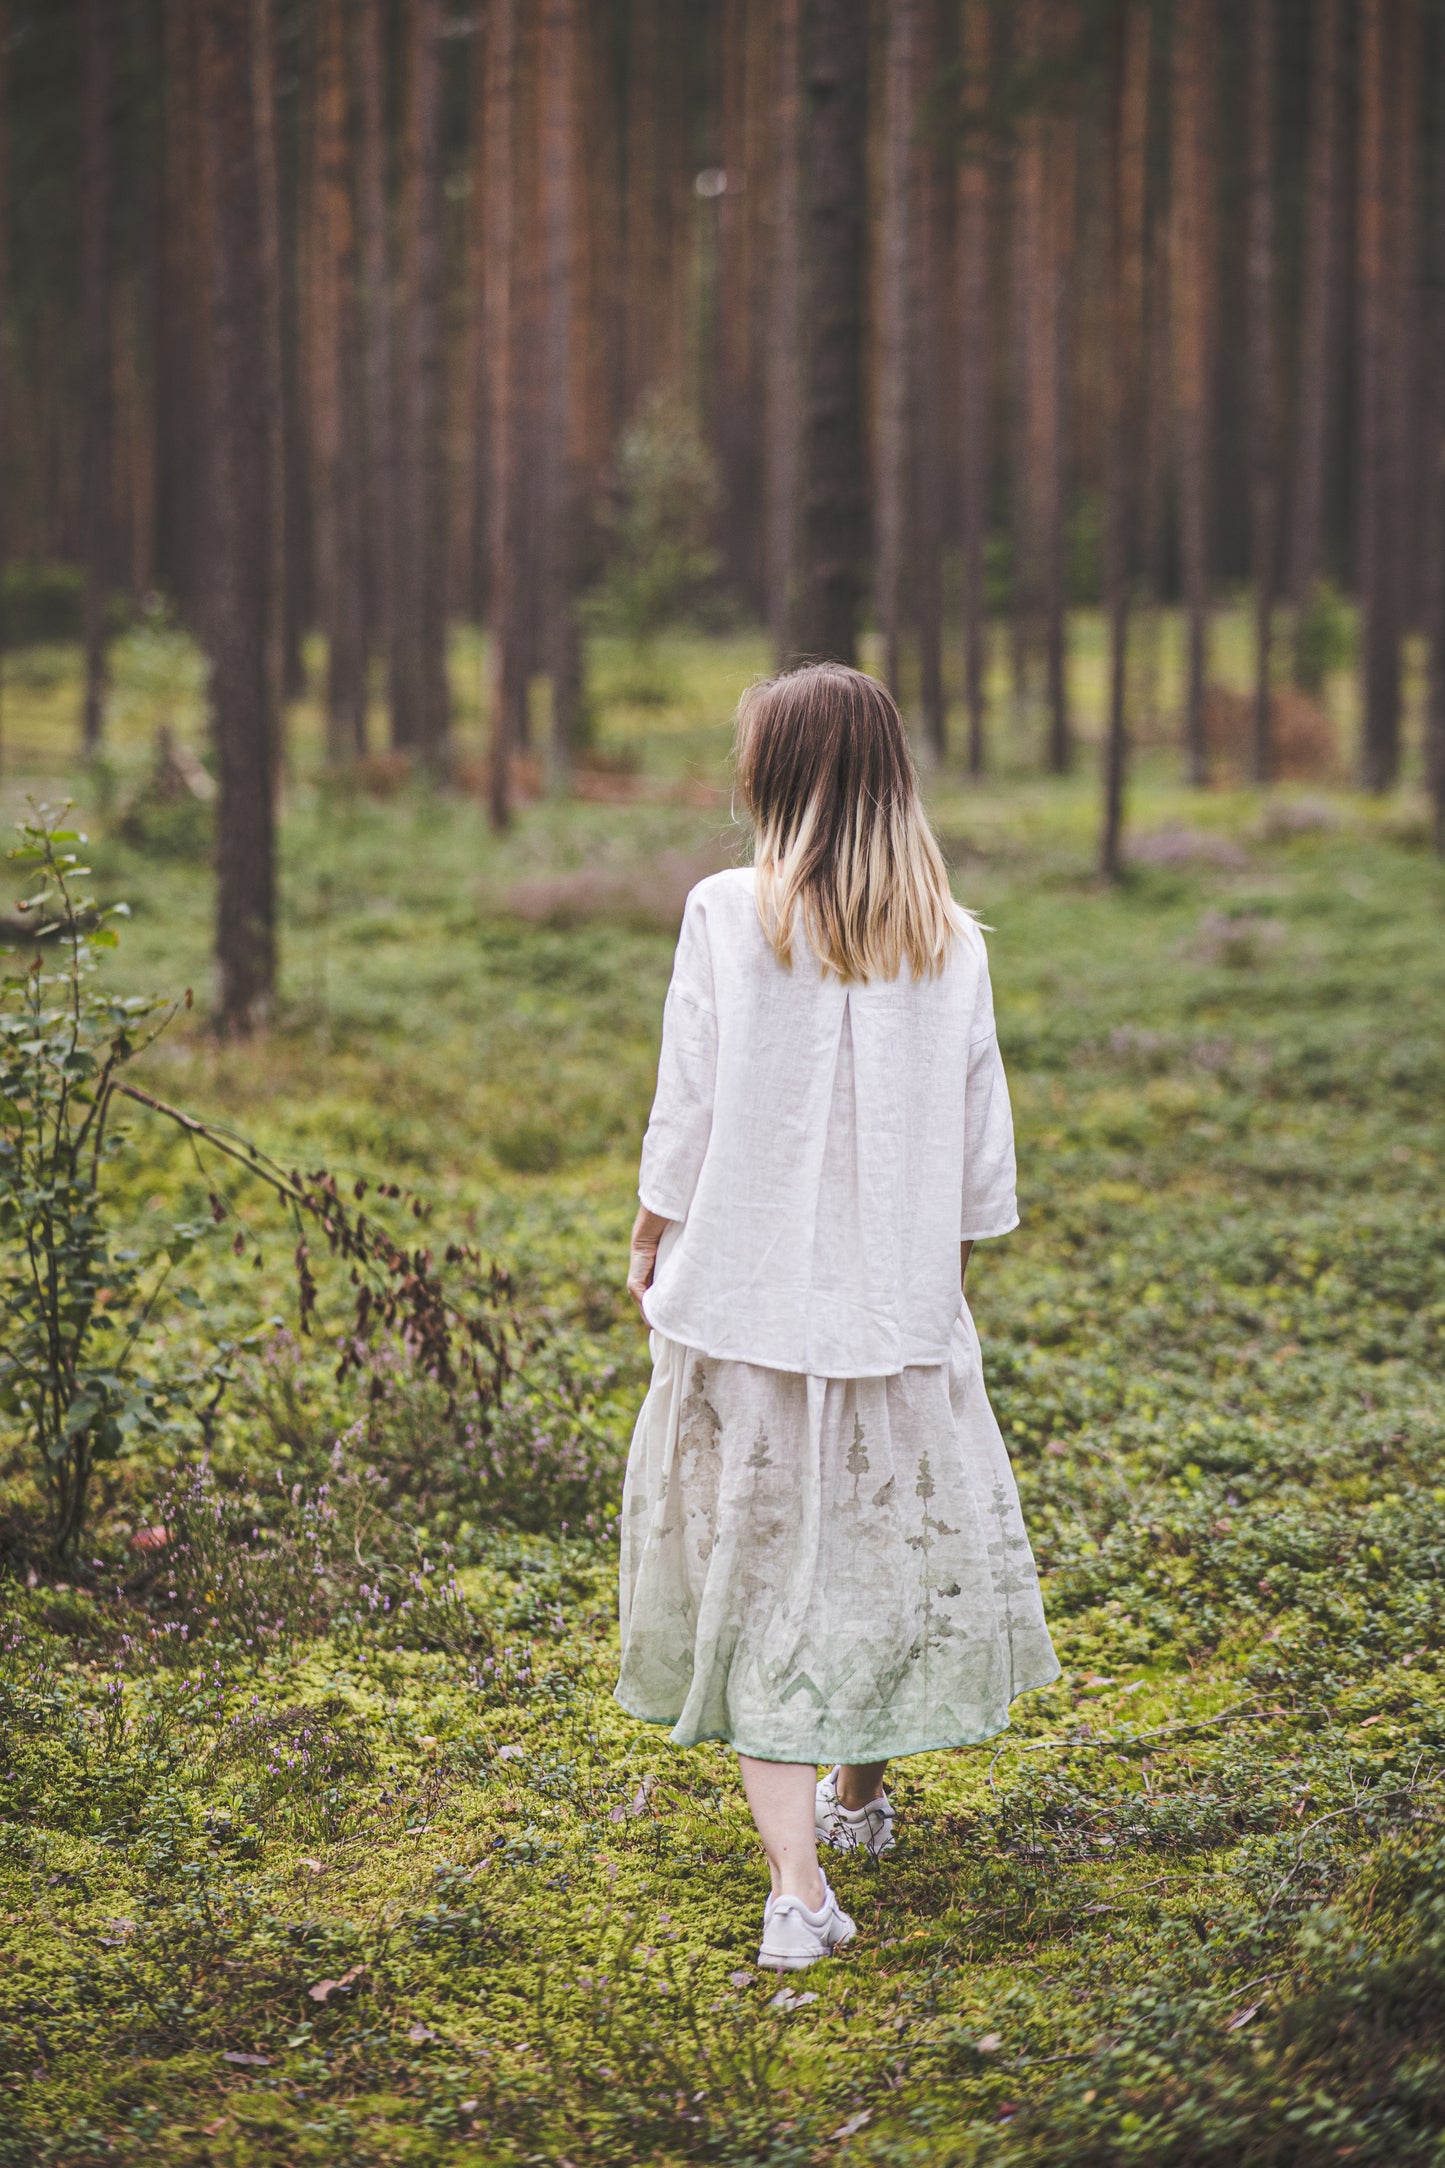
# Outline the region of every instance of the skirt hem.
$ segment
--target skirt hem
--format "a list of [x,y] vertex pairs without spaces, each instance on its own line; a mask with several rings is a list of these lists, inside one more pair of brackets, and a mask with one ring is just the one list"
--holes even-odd
[[[655,1717],[632,1707],[614,1687],[613,1698],[630,1717],[656,1728],[669,1730],[670,1743],[684,1750],[706,1743],[721,1743],[750,1759],[772,1762],[832,1764],[849,1761],[862,1765],[855,1753],[821,1746],[815,1754],[787,1753],[750,1744],[720,1731],[704,1731],[688,1737],[677,1736],[678,1717],[670,1716]],[[1015,1688],[997,1723],[990,1728],[951,1737],[883,1749],[873,1748],[866,1757],[868,1762],[901,1759],[919,1754],[981,1745],[1010,1729],[1012,1704],[1026,1693],[1041,1691],[1062,1677],[1062,1666],[1056,1664],[1050,1673]]]

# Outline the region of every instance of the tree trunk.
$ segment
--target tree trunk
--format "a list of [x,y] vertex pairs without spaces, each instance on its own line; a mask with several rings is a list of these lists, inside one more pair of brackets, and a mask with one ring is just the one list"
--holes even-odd
[[908,584],[908,542],[914,509],[910,490],[914,361],[917,327],[913,308],[918,285],[914,265],[917,212],[913,138],[919,66],[922,0],[893,0],[888,12],[883,87],[882,197],[877,288],[877,416],[874,491],[877,610],[884,646],[884,678],[901,703],[905,589]]
[[1277,551],[1277,432],[1274,311],[1275,299],[1274,125],[1276,24],[1274,0],[1252,0],[1248,25],[1248,74],[1247,341],[1251,538],[1255,620],[1255,668],[1252,764],[1254,781],[1266,785],[1273,775],[1270,718],[1271,646]]
[[1044,125],[1034,78],[1042,55],[1043,0],[1020,0],[1014,12],[1013,72],[1023,87],[1024,108],[1018,118],[1011,167],[1010,243],[1011,383],[1011,500],[1012,562],[1010,586],[1011,652],[1015,706],[1021,719],[1029,704],[1033,660],[1037,652],[1042,580],[1038,539],[1042,515],[1040,467],[1048,452],[1039,442],[1041,408],[1039,378],[1046,331],[1041,319],[1046,292],[1043,249],[1046,168]]
[[1197,786],[1207,782],[1206,704],[1208,624],[1213,276],[1213,145],[1215,133],[1216,0],[1179,0],[1175,29],[1174,84],[1174,167],[1171,299],[1176,335],[1175,351],[1181,553],[1188,636],[1185,739],[1188,779]]
[[915,223],[909,312],[915,331],[911,360],[913,429],[909,453],[911,489],[915,507],[914,585],[920,685],[920,718],[925,756],[936,766],[945,758],[947,730],[942,631],[945,470],[945,438],[941,376],[948,266],[943,168],[939,148],[924,129],[925,101],[940,71],[940,26],[937,0],[924,0],[914,93],[915,125],[913,150]]
[[[10,340],[11,282],[11,200],[10,171],[12,126],[11,49],[11,0],[0,0],[0,472],[8,473],[12,414],[12,381]],[[0,773],[3,773],[4,711],[3,707],[5,654],[8,634],[7,613],[3,604],[5,570],[10,558],[13,536],[13,515],[8,492],[0,488]]]
[[1166,207],[1156,206],[1150,211],[1145,302],[1145,351],[1142,424],[1141,567],[1146,609],[1139,674],[1139,708],[1151,727],[1158,728],[1163,712],[1164,601],[1169,497],[1170,448],[1173,435],[1172,324],[1170,305],[1170,221]]
[[321,623],[327,647],[326,714],[327,756],[333,762],[346,761],[365,750],[365,659],[361,609],[355,403],[354,238],[349,167],[350,128],[344,0],[320,0],[317,14],[310,278],[315,479],[314,507]]
[[156,312],[154,398],[157,450],[156,555],[159,575],[185,615],[198,622],[201,590],[202,416],[204,409],[204,328],[200,304],[206,273],[195,242],[202,192],[199,100],[197,95],[196,22],[184,0],[163,0],[161,43],[162,178]]
[[275,976],[274,827],[270,709],[266,662],[270,632],[272,472],[264,347],[266,310],[261,172],[256,127],[253,0],[206,0],[201,18],[202,100],[211,220],[209,315],[210,339],[208,628],[215,741],[219,763],[216,932],[219,1024],[229,1034],[249,1033],[269,1012]]
[[[1072,764],[1073,750],[1067,679],[1067,564],[1069,363],[1072,351],[1072,311],[1073,263],[1077,242],[1078,122],[1067,109],[1052,124],[1048,148],[1045,242],[1048,292],[1040,326],[1040,428],[1039,447],[1040,539],[1044,571],[1043,612],[1049,728],[1047,765],[1052,773],[1065,774]],[[1069,5],[1058,9],[1059,62],[1071,76],[1076,72],[1079,25],[1076,7]]]
[[1344,0],[1316,0],[1311,15],[1313,49],[1308,98],[1301,311],[1289,573],[1290,600],[1297,615],[1305,609],[1322,567],[1322,540],[1335,349],[1337,262],[1336,232],[1340,131],[1340,85]]
[[491,495],[489,508],[491,729],[489,804],[493,826],[501,829],[511,820],[511,761],[525,735],[527,679],[520,624],[522,565],[519,421],[518,218],[517,73],[520,0],[489,0],[486,28],[485,318],[489,368],[489,464]]
[[[1437,128],[1433,145],[1431,254],[1434,276],[1429,289],[1433,302],[1426,346],[1431,357],[1425,387],[1425,533],[1426,537],[1425,600],[1428,646],[1426,774],[1433,807],[1433,840],[1436,854],[1445,859],[1445,132]],[[1445,27],[1437,24],[1434,71],[1436,113],[1445,112]]]
[[582,709],[581,641],[576,606],[579,560],[581,381],[579,226],[579,0],[545,0],[540,23],[540,184],[546,288],[543,349],[544,431],[543,651],[551,684],[552,718],[551,768],[554,787],[568,784],[579,737]]
[[358,199],[361,233],[363,396],[365,447],[364,521],[366,619],[371,653],[389,654],[394,613],[394,432],[391,331],[392,310],[387,241],[387,145],[384,90],[386,66],[384,0],[357,0]]
[[1399,39],[1398,0],[1361,0],[1359,65],[1360,95],[1358,174],[1359,457],[1358,574],[1363,623],[1364,726],[1361,753],[1361,778],[1364,788],[1381,793],[1394,783],[1398,766],[1401,692],[1397,533],[1399,503],[1396,418],[1391,409],[1397,329],[1393,272],[1392,95]]
[[959,315],[960,467],[964,683],[970,774],[982,775],[986,762],[986,621],[984,588],[989,486],[989,343],[991,144],[989,132],[992,0],[964,0],[962,43],[964,142],[959,172],[956,229]]
[[268,556],[268,645],[266,659],[270,740],[278,788],[284,748],[284,716],[288,691],[301,691],[300,615],[288,576],[295,568],[287,525],[293,516],[292,488],[288,486],[287,420],[283,323],[280,188],[276,148],[275,31],[273,0],[252,0],[252,83],[259,196],[262,296],[261,355],[267,426],[267,454],[271,515]]
[[768,35],[783,28],[775,21],[777,0],[724,0],[721,27],[721,155],[726,184],[718,204],[718,236],[716,429],[723,498],[720,526],[724,574],[731,589],[761,615],[767,606],[762,533],[764,436],[757,424],[764,393],[763,358],[765,347],[760,296],[765,290],[766,143],[770,96]]
[[802,0],[802,75],[804,90],[804,226],[803,493],[798,646],[804,655],[855,663],[865,520],[862,361],[865,279],[868,0]]
[[107,668],[105,610],[112,569],[112,494],[110,476],[113,445],[113,388],[111,314],[112,141],[115,61],[115,0],[84,0],[81,19],[83,124],[81,180],[82,237],[81,241],[85,367],[84,478],[84,545],[85,555],[83,744],[88,755],[97,751],[102,737]]
[[440,389],[439,284],[440,263],[439,76],[440,0],[407,0],[405,15],[405,91],[399,224],[402,260],[397,393],[395,607],[391,641],[392,736],[397,748],[414,751],[426,765],[439,769],[445,753],[447,713],[439,439]]
[[480,0],[472,19],[468,107],[468,180],[466,200],[461,429],[465,460],[461,522],[463,561],[459,569],[458,594],[462,615],[483,622],[486,614],[486,542],[488,374],[485,305],[486,246],[487,76],[486,4]]
[[1122,844],[1129,747],[1127,699],[1131,545],[1135,521],[1137,412],[1142,383],[1151,22],[1149,0],[1125,0],[1116,22],[1109,152],[1109,332],[1105,556],[1110,645],[1109,704],[1104,773],[1104,810],[1100,856],[1101,873],[1113,881],[1123,873]]
[[771,281],[768,311],[766,411],[766,563],[770,626],[778,668],[793,655],[797,591],[799,531],[802,219],[800,38],[802,0],[778,0],[772,95],[773,141],[771,164]]

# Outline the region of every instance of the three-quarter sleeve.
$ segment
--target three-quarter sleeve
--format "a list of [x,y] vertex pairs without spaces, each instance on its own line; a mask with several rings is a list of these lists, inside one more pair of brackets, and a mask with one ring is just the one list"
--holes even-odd
[[717,1064],[717,1024],[711,964],[704,913],[691,897],[685,912],[665,1006],[656,1092],[642,1150],[638,1197],[645,1208],[668,1220],[684,1220],[692,1201],[711,1135]]
[[975,1241],[1007,1233],[1018,1224],[1013,1126],[1007,1084],[996,1035],[991,1031],[970,1046],[966,1087],[965,1144],[961,1207],[960,1241]]
[[[965,1133],[960,1226],[960,1241],[976,1241],[1006,1233],[1018,1224],[1014,1139],[1010,1099],[995,1027],[991,984],[985,955],[979,978],[965,1084]],[[982,938],[973,927],[973,936],[982,951]]]

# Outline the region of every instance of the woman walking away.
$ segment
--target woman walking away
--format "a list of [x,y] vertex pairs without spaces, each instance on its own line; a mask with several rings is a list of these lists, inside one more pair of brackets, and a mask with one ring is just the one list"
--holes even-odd
[[653,1379],[632,1439],[622,1508],[620,1704],[685,1746],[716,1738],[733,1746],[771,1872],[759,1964],[792,1971],[831,1954],[856,1934],[819,1868],[817,1846],[889,1852],[895,1813],[881,1782],[890,1758],[984,1741],[1006,1727],[1011,1699],[1058,1676],[1006,1450],[985,1393],[979,1344],[961,1289],[972,1243],[1016,1226],[1012,1129],[982,936],[955,902],[920,800],[904,727],[888,691],[856,670],[821,663],[752,687],[739,706],[736,769],[755,828],[755,865],[707,878],[689,895],[665,1011],[657,1093],[644,1145],[628,1285],[652,1329]]

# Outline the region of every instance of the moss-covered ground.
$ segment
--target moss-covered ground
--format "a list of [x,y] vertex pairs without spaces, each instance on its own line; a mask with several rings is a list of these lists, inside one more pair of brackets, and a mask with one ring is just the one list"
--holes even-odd
[[[1159,751],[1138,785],[1136,870],[1115,892],[1094,881],[1089,786],[1030,781],[1022,748],[981,788],[948,771],[930,790],[961,896],[985,916],[1019,1129],[1023,1227],[980,1253],[970,1278],[994,1401],[1014,1456],[1064,1674],[990,1749],[918,1757],[893,1773],[903,1839],[886,1864],[839,1859],[834,1879],[861,1928],[855,1953],[783,1986],[754,1967],[764,1875],[728,1754],[678,1751],[615,1708],[612,1514],[646,1352],[619,1285],[677,899],[687,879],[736,853],[725,779],[728,706],[763,650],[746,636],[596,660],[610,802],[532,803],[499,843],[473,800],[371,775],[368,789],[316,780],[302,729],[285,815],[282,1010],[264,1042],[220,1049],[185,1015],[144,1062],[150,1087],[308,1164],[396,1179],[513,1268],[520,1305],[549,1327],[546,1380],[487,1461],[400,1371],[370,1418],[332,1381],[328,1347],[289,1336],[287,1237],[240,1186],[230,1224],[187,1267],[205,1308],[166,1317],[167,1360],[254,1334],[204,1468],[138,1461],[110,1472],[86,1560],[60,1574],[27,1548],[33,1472],[9,1440],[0,1609],[0,2164],[669,2163],[1296,2164],[1445,2158],[1445,1236],[1440,1212],[1445,881],[1407,804],[1181,791]],[[72,771],[73,656],[11,659],[5,732],[42,788],[80,798],[100,888],[136,908],[113,970],[138,988],[208,984],[204,816],[138,801],[154,721],[195,732],[197,676],[182,642],[152,632],[121,655],[109,767]],[[137,1116],[116,1203],[135,1220],[203,1207],[210,1174]]]

